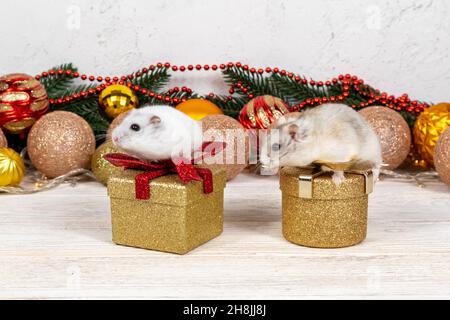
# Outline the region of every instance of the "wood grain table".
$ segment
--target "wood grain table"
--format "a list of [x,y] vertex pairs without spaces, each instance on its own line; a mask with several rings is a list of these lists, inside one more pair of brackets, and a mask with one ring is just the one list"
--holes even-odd
[[281,234],[280,192],[276,178],[243,174],[227,185],[225,203],[225,223],[223,235],[184,256],[176,255],[118,246],[111,242],[109,202],[105,188],[96,182],[85,182],[73,187],[66,185],[50,191],[28,196],[0,195],[0,297],[9,299],[28,298],[46,299],[61,298],[214,299],[382,298],[450,298],[450,188],[440,182],[433,182],[422,188],[406,183],[386,180],[379,183],[370,198],[368,239],[360,245],[343,249],[313,249],[297,246],[285,241]]

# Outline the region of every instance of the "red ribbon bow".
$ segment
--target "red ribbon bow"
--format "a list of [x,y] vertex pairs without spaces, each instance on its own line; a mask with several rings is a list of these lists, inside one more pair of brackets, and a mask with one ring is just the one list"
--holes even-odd
[[211,169],[195,167],[194,164],[206,157],[214,156],[225,148],[225,143],[219,142],[205,142],[202,147],[202,153],[200,157],[194,159],[190,162],[180,159],[176,163],[171,160],[164,160],[157,162],[153,162],[149,163],[128,155],[120,153],[105,154],[103,158],[115,166],[127,169],[132,169],[145,171],[135,176],[136,198],[140,200],[146,200],[150,199],[150,187],[149,182],[154,179],[172,173],[176,173],[185,185],[192,180],[203,181],[203,190],[205,194],[213,193],[213,178]]

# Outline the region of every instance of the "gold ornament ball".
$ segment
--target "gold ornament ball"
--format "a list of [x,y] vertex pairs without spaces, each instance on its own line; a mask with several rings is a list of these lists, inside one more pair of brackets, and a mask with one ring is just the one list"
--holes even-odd
[[176,109],[184,113],[193,119],[199,121],[207,116],[212,115],[223,115],[223,111],[217,106],[213,103],[205,99],[190,99],[177,105]]
[[116,117],[111,123],[108,128],[106,136],[106,140],[111,140],[112,138],[112,133],[115,128],[121,123],[128,114],[131,111],[129,110],[125,112]]
[[430,107],[423,112],[417,119],[414,125],[413,132],[415,147],[420,157],[426,161],[429,165],[433,166],[434,150],[439,137],[450,124],[450,103],[442,103]]
[[392,170],[396,168],[404,162],[410,152],[411,138],[411,132],[407,123],[401,115],[395,111],[386,107],[380,106],[366,107],[358,112],[372,127],[379,138],[381,146],[383,162],[389,166],[384,168]]
[[138,105],[138,100],[136,95],[131,89],[126,86],[122,85],[111,85],[102,90],[99,96],[99,103],[101,110],[103,110],[109,118],[113,119],[117,117],[121,114],[130,110],[134,108]]
[[33,164],[39,171],[49,178],[53,178],[64,174],[76,169],[81,168],[89,169],[92,155],[95,151],[95,136],[89,124],[81,117],[73,113],[65,111],[55,111],[44,116],[38,120],[31,130],[28,137],[27,146],[28,153]]
[[438,141],[435,149],[434,162],[436,170],[442,180],[450,186],[450,126],[442,133]]
[[120,173],[123,169],[115,166],[110,163],[103,158],[104,155],[110,153],[116,153],[121,152],[119,148],[114,145],[111,141],[107,141],[97,148],[97,149],[92,157],[91,164],[91,168],[94,175],[98,181],[105,185],[107,184],[109,177],[116,173]]
[[[216,163],[206,166],[212,168],[221,168],[226,170],[227,181],[234,179],[236,176],[244,170],[248,163],[249,155],[248,147],[249,143],[249,138],[247,132],[237,120],[225,115],[211,115],[206,117],[201,121],[203,132],[203,137],[204,141],[224,141],[227,145],[226,149],[215,156],[211,158],[205,159],[205,162]],[[232,162],[227,165],[227,159],[228,159]]]
[[0,148],[6,147],[8,146],[6,137],[5,136],[2,130],[0,128]]
[[26,171],[24,162],[20,155],[12,149],[8,148],[0,148],[0,186],[4,187],[9,186],[13,187],[19,185],[22,180],[24,176]]

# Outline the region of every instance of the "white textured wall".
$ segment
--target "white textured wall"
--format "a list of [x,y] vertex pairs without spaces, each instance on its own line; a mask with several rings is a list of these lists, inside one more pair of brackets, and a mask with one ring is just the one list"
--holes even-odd
[[[434,101],[450,101],[450,0],[341,0],[316,0],[312,1],[288,0],[116,0],[35,0],[25,1],[4,1],[0,23],[0,74],[22,71],[33,74],[51,66],[64,62],[74,62],[83,72],[107,75],[126,73],[158,61],[170,61],[177,64],[216,63],[238,60],[256,66],[279,66],[321,80],[346,72],[357,74],[373,85],[396,94],[407,92],[416,98]],[[186,83],[203,94],[221,87],[221,81],[196,73]]]

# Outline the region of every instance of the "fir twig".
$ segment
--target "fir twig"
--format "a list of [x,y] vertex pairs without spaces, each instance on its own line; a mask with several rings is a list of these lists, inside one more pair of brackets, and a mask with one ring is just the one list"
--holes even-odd
[[[269,78],[265,76],[258,73],[252,73],[248,70],[241,68],[235,67],[228,68],[222,71],[224,78],[225,82],[231,85],[232,84],[240,83],[251,92],[255,96],[265,95],[268,94],[283,98],[281,92],[279,92],[277,87],[273,85]],[[242,92],[237,92],[241,95],[245,94]]]
[[322,97],[328,97],[328,93],[324,89],[322,90],[309,84],[303,84],[300,80],[300,82],[295,81],[295,79],[289,77],[281,76],[275,73],[270,77],[271,82],[272,82],[274,87],[278,88],[279,96],[290,105],[294,105],[304,101],[309,98]]
[[57,99],[63,97],[65,92],[72,86],[74,81],[73,76],[65,74],[68,69],[76,73],[77,70],[72,63],[68,63],[53,67],[51,70],[62,70],[65,72],[61,75],[49,75],[46,77],[41,77],[40,81],[44,86],[50,99]]

